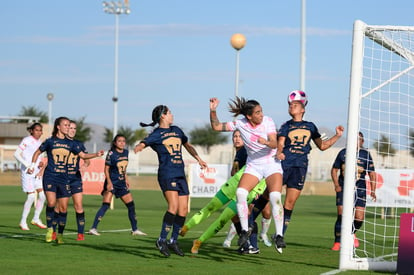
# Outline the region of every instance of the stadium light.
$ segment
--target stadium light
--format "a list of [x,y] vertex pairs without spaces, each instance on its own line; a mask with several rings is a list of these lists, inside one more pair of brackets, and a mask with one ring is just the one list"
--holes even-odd
[[49,93],[47,94],[48,106],[48,124],[52,124],[52,101],[54,97],[54,94],[53,93]]
[[237,34],[233,34],[230,40],[230,42],[232,46],[236,51],[236,68],[235,87],[235,97],[238,97],[239,76],[239,54],[240,50],[244,47],[246,43],[246,39],[244,35],[239,33],[235,33]]
[[103,11],[106,13],[115,15],[115,51],[114,74],[114,95],[112,98],[114,105],[114,118],[113,135],[114,138],[118,131],[118,105],[117,107],[118,101],[118,49],[119,19],[119,15],[122,14],[126,14],[126,15],[130,14],[129,1],[125,0],[123,2],[119,1],[112,1],[108,2],[104,1],[103,4]]

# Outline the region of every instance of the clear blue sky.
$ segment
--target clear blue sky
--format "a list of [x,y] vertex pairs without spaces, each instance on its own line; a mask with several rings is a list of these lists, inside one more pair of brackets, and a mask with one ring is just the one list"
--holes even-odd
[[[218,112],[221,121],[231,120],[226,103],[234,96],[236,53],[228,41],[233,33],[243,33],[247,39],[246,47],[240,51],[240,77],[239,96],[257,100],[262,104],[265,114],[271,116],[279,127],[288,118],[286,96],[292,90],[300,88],[300,0],[281,1],[269,0],[214,0],[206,1],[184,0],[130,0],[131,15],[120,15],[119,42],[119,126],[138,128],[139,121],[150,122],[152,108],[159,104],[169,105],[175,117],[175,123],[187,131],[209,122],[209,98],[215,96],[222,100]],[[54,92],[53,117],[64,115],[76,119],[86,115],[86,122],[100,124],[109,128],[113,127],[114,39],[115,16],[103,12],[101,1],[83,0],[62,1],[50,0],[24,0],[20,1],[3,1],[0,13],[1,32],[0,51],[0,116],[17,115],[24,106],[35,106],[47,113],[48,109],[47,93]],[[334,128],[338,123],[346,126],[353,22],[358,19],[372,25],[413,25],[414,2],[398,0],[390,1],[367,0],[329,1],[307,1],[307,34],[306,91],[310,97],[305,119],[313,121],[320,127]]]

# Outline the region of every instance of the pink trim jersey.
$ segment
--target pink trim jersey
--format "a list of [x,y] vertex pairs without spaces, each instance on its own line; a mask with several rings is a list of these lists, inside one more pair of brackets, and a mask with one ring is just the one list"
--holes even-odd
[[276,127],[274,122],[270,117],[264,116],[262,123],[254,127],[250,123],[245,117],[244,117],[233,122],[227,122],[227,128],[232,131],[239,130],[246,149],[248,157],[247,162],[262,163],[275,162],[274,157],[276,153],[276,149],[269,148],[268,146],[258,143],[258,138],[261,137],[267,140],[269,134],[276,134]]
[[[29,164],[31,164],[33,155],[42,143],[40,140],[37,140],[32,136],[31,135],[24,138],[23,139],[19,145],[19,147],[22,151],[22,156],[25,161]],[[39,156],[36,162],[34,175],[39,171],[38,167],[39,163],[41,160],[41,156]],[[24,171],[29,167],[26,167],[22,162],[21,166],[21,170]]]

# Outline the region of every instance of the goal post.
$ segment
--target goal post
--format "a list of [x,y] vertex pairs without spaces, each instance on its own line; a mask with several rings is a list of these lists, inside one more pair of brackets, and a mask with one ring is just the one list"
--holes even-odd
[[[414,207],[414,161],[410,153],[414,152],[412,147],[414,127],[414,27],[402,26],[380,26],[368,25],[358,19],[354,23],[349,97],[345,171],[341,236],[340,269],[389,271],[394,273],[397,269],[399,226],[399,217],[401,213],[411,212]],[[360,243],[359,247],[354,247],[353,226],[354,218],[355,184],[357,172],[357,147],[359,130],[364,134],[364,146],[373,156],[377,177],[377,201],[370,200],[370,193],[368,189],[364,222],[356,234]],[[367,189],[371,185],[367,181]]]

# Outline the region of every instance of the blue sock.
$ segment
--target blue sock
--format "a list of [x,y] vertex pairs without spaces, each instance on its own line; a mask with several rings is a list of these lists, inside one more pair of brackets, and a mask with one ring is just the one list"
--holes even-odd
[[135,206],[134,201],[132,201],[126,204],[125,204],[128,210],[128,217],[130,221],[132,230],[133,231],[137,230],[137,222],[135,210]]
[[99,223],[102,219],[108,209],[109,209],[110,205],[109,203],[102,203],[102,205],[101,207],[96,214],[92,227],[93,228],[97,228],[97,227]]
[[335,221],[334,232],[335,242],[340,242],[341,234],[341,227],[342,219],[342,215],[338,215],[337,218],[336,223]]
[[181,229],[185,222],[185,217],[184,217],[177,215],[176,214],[173,225],[173,229],[170,241],[170,243],[176,242],[178,238],[179,233]]
[[173,225],[175,219],[175,215],[167,211],[164,216],[163,219],[161,231],[159,239],[163,241],[165,241],[166,240],[169,233],[170,232]]
[[284,209],[284,216],[283,231],[283,235],[284,235],[290,222],[291,218],[291,217],[293,210],[289,210],[285,208]]
[[76,217],[77,223],[78,232],[79,234],[83,234],[84,233],[85,221],[85,217],[84,212],[80,213],[76,213]]
[[60,212],[58,215],[58,232],[59,234],[63,234],[66,224],[67,218],[67,213],[65,212]]
[[258,227],[256,222],[254,222],[253,227],[252,233],[251,234],[249,238],[250,242],[250,243],[254,248],[258,248],[258,240],[257,235],[258,231]]
[[47,206],[46,209],[46,220],[47,226],[48,228],[52,228],[53,227],[54,215],[54,207],[51,207]]

